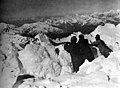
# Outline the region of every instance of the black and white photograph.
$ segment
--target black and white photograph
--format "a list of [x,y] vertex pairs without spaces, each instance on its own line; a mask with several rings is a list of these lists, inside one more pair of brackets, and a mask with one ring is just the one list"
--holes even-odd
[[0,88],[120,88],[120,0],[0,0]]

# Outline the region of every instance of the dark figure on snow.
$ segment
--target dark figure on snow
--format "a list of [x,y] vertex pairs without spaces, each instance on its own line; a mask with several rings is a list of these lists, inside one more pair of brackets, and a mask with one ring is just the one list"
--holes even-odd
[[90,45],[98,47],[101,54],[106,58],[109,56],[112,51],[105,43],[104,41],[100,39],[100,35],[97,34],[95,38],[97,40]]
[[64,47],[65,50],[70,53],[72,60],[73,68],[73,72],[77,72],[79,70],[79,66],[81,66],[84,62],[85,60],[80,53],[80,48],[78,43],[75,42],[77,42],[77,38],[75,36],[71,38],[71,43],[66,43]]
[[91,49],[87,39],[84,39],[84,35],[79,35],[79,39],[78,43],[80,48],[80,54],[81,54],[83,59],[88,59],[89,62],[90,60],[90,62],[94,60],[95,58],[93,53]]
[[64,44],[64,49],[68,52],[70,53],[72,61],[73,67],[73,72],[77,72],[79,70],[79,66],[83,64],[84,63],[84,59],[82,57],[81,59],[81,54],[79,53],[80,47],[79,49],[79,45],[80,44],[76,43],[77,39],[74,35],[71,39],[71,42],[70,42],[56,43],[51,40],[50,40],[52,44],[56,46],[62,44]]

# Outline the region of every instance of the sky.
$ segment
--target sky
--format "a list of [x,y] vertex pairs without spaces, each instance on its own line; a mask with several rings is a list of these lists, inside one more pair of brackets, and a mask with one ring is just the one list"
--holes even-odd
[[115,10],[120,9],[120,0],[0,0],[0,17],[5,18],[17,18],[22,17],[26,18],[29,17],[46,16],[51,16],[72,14],[77,13],[81,13],[81,14],[85,13],[102,12],[108,11],[111,10]]

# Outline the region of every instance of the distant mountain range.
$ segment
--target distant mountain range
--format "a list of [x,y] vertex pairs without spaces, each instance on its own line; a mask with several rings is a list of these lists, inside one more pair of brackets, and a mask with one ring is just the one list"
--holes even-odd
[[17,26],[21,26],[26,23],[32,23],[40,21],[40,22],[49,21],[47,20],[51,21],[50,20],[54,21],[58,21],[63,19],[66,20],[75,19],[80,20],[84,18],[84,21],[86,18],[86,20],[90,19],[88,20],[92,19],[93,21],[94,19],[98,20],[102,20],[100,21],[104,23],[109,23],[109,22],[114,24],[117,25],[120,21],[120,10],[115,10],[117,11],[112,10],[111,11],[102,13],[98,13],[96,12],[92,14],[73,14],[65,16],[59,16],[61,15],[57,16],[41,16],[35,17],[21,18],[11,18],[1,19],[0,22],[4,22],[8,24],[12,24]]
[[120,23],[120,10],[115,10],[117,11],[111,10],[112,11],[101,13],[97,13],[97,12],[90,14],[75,14],[63,16],[51,16],[43,17],[27,18],[21,18],[15,19],[1,20],[2,23],[12,24],[16,26],[17,29],[17,26],[19,30],[24,30],[21,32],[23,36],[24,35],[34,36],[39,32],[43,32],[50,36],[55,38],[58,37],[68,36],[70,34],[74,32],[78,32],[79,31],[83,33],[84,34],[88,34],[93,31],[94,31],[97,26],[100,25],[104,25],[106,23],[111,23],[115,25],[115,26]]

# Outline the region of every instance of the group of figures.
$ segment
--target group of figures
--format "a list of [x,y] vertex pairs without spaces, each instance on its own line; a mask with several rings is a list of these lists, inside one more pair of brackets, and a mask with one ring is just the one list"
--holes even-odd
[[[86,39],[85,40],[84,35],[80,34],[82,35],[79,35],[79,39],[78,43],[77,40],[76,36],[71,37],[71,41],[70,42],[56,43],[51,40],[49,41],[55,46],[57,46],[61,44],[64,44],[64,49],[69,53],[70,53],[72,61],[73,67],[73,72],[77,72],[79,70],[79,66],[81,66],[84,62],[86,58],[89,62],[90,62],[94,60],[95,58],[93,53],[91,49],[91,47],[96,46],[94,47],[98,47],[99,50],[102,55],[106,58],[109,56],[110,52],[112,52],[112,50],[106,45],[104,41],[100,39],[100,35],[97,34],[95,38],[96,40],[95,42],[91,42],[91,44],[89,44],[88,39]],[[57,53],[59,53],[59,50],[56,50]]]

